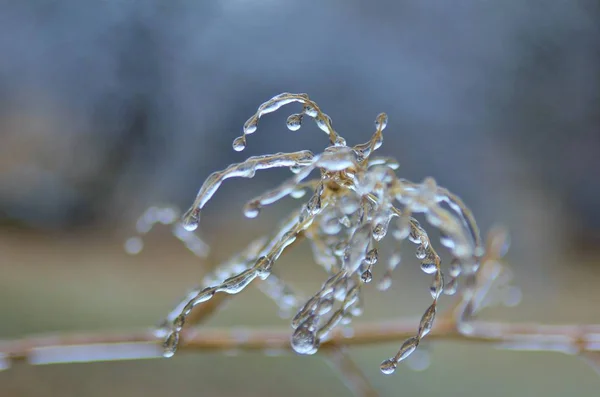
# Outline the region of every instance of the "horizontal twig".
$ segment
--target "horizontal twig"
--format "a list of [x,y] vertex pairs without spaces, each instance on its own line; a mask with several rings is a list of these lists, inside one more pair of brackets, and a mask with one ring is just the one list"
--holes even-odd
[[[0,368],[8,369],[13,361],[25,361],[34,365],[81,362],[130,360],[162,357],[162,338],[157,336],[152,328],[132,331],[62,334],[29,337],[0,342]],[[555,351],[570,354],[600,351],[600,325],[563,325],[511,324],[476,321],[468,325],[468,334],[459,332],[452,320],[441,320],[428,336],[430,340],[448,340],[462,342],[490,344],[497,348],[515,350]],[[262,351],[268,354],[279,354],[293,351],[289,344],[290,335],[289,330],[255,329],[217,329],[203,328],[184,330],[179,350],[183,352],[200,351]],[[371,345],[401,341],[413,335],[418,324],[412,320],[360,325],[355,327],[351,332],[340,330],[332,333],[332,337],[321,344],[321,350],[341,346]]]

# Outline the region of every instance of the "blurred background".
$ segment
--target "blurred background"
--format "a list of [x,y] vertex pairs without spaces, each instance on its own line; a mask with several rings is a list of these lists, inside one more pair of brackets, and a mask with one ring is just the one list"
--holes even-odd
[[[151,232],[140,255],[126,255],[122,244],[135,230],[135,221],[150,204],[188,206],[208,173],[257,154],[307,149],[317,152],[327,146],[327,137],[312,124],[293,134],[284,127],[292,106],[265,118],[243,153],[233,152],[230,144],[259,104],[280,92],[306,92],[332,117],[336,129],[353,145],[369,139],[376,114],[385,110],[390,119],[381,153],[399,159],[401,176],[418,181],[430,175],[468,202],[484,231],[499,223],[509,228],[513,241],[508,260],[524,296],[519,308],[490,310],[486,315],[495,319],[587,323],[600,321],[600,71],[600,4],[596,1],[544,1],[290,0],[56,1],[0,0],[0,339],[37,333],[155,325],[188,288],[194,285],[211,265],[228,257],[259,233],[266,232],[295,204],[288,200],[250,221],[241,216],[243,202],[285,177],[286,172],[269,172],[252,179],[227,182],[209,205],[198,234],[214,248],[205,262],[194,257],[164,228]],[[351,396],[322,358],[229,353],[180,355],[171,360],[30,367],[22,364],[0,373],[1,396],[197,395],[202,396]],[[532,396],[597,395],[600,378],[579,359],[548,353],[499,352],[488,347],[437,343],[431,346],[431,366],[418,373],[405,368],[390,378],[379,374],[378,363],[399,348],[393,344],[352,350],[352,355],[382,395],[445,396]],[[371,288],[363,321],[420,315],[427,306],[427,283],[413,261],[398,271],[391,291],[384,295]],[[272,303],[251,287],[242,299],[234,299],[208,323],[215,326],[287,326]],[[303,245],[278,265],[291,283],[310,296],[324,278]]]

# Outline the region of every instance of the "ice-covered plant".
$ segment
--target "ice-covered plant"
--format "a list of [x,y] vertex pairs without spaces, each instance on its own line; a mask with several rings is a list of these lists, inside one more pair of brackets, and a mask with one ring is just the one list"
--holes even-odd
[[[393,158],[375,157],[374,153],[382,144],[388,117],[382,113],[375,118],[375,130],[369,141],[351,147],[334,129],[330,118],[305,94],[282,93],[262,104],[244,126],[244,134],[233,141],[235,151],[244,150],[249,135],[255,133],[261,117],[293,102],[302,104],[302,112],[288,116],[287,127],[296,132],[306,119],[311,119],[328,135],[330,144],[320,155],[305,151],[257,156],[210,175],[200,189],[193,205],[182,217],[174,208],[150,207],[135,225],[139,235],[147,234],[156,223],[173,225],[173,233],[195,255],[206,258],[209,248],[193,231],[198,227],[202,210],[226,178],[252,178],[257,170],[281,167],[290,169],[292,176],[278,186],[249,201],[243,210],[247,217],[257,217],[261,208],[288,196],[298,199],[308,196],[308,200],[289,215],[271,235],[258,238],[229,260],[215,267],[169,314],[160,327],[120,332],[99,332],[34,336],[0,342],[0,370],[10,368],[13,362],[24,360],[35,365],[74,362],[104,361],[172,356],[179,346],[182,350],[259,350],[270,354],[293,349],[298,354],[313,354],[318,352],[341,373],[350,390],[358,396],[377,396],[377,392],[346,352],[345,347],[390,341],[402,344],[396,354],[381,363],[381,372],[393,374],[399,362],[412,355],[424,338],[484,342],[501,349],[558,352],[580,356],[600,372],[600,324],[551,325],[534,323],[487,322],[476,318],[482,309],[495,303],[515,304],[520,292],[508,283],[512,276],[501,260],[508,246],[508,235],[498,228],[489,232],[484,245],[472,214],[460,199],[428,178],[418,184],[397,177],[398,164]],[[406,239],[416,245],[415,254],[423,271],[432,277],[430,288],[432,302],[417,324],[411,319],[399,319],[393,322],[351,323],[363,310],[363,291],[376,274],[378,288],[384,292],[391,286],[393,272],[400,263],[400,243]],[[257,286],[278,304],[282,313],[295,313],[291,322],[294,331],[270,329],[193,329],[189,326],[203,321],[228,297],[240,292],[258,277]],[[275,263],[293,244],[304,239],[310,243],[315,263],[324,269],[327,275],[319,290],[305,300],[277,274]],[[426,230],[414,216],[418,216],[438,232],[450,255],[449,265],[443,266]],[[459,291],[459,295],[447,313],[438,314],[438,301],[443,294],[452,295]],[[127,240],[125,247],[130,254],[138,253],[144,246],[140,235]],[[393,254],[380,259],[380,244],[388,234],[392,238]]]
[[[392,281],[392,273],[400,261],[399,244],[406,239],[415,244],[422,271],[432,276],[430,291],[433,302],[425,311],[414,336],[406,340],[395,355],[381,364],[383,373],[392,373],[399,362],[410,355],[432,328],[436,316],[438,301],[443,293],[450,295],[456,293],[459,277],[473,278],[484,252],[478,228],[471,212],[457,196],[437,185],[432,177],[417,184],[397,176],[398,164],[394,159],[376,156],[375,151],[381,147],[388,118],[384,112],[375,118],[375,131],[367,142],[351,146],[333,127],[332,121],[307,94],[282,93],[260,105],[257,112],[244,123],[243,135],[233,141],[233,149],[240,152],[246,147],[248,136],[256,132],[261,117],[293,102],[302,103],[302,111],[287,117],[287,129],[297,131],[307,119],[313,120],[322,131],[328,135],[330,145],[319,155],[306,150],[255,156],[210,175],[201,187],[191,207],[183,216],[182,223],[185,230],[194,231],[198,226],[202,210],[225,180],[231,178],[253,178],[256,171],[279,167],[289,168],[293,175],[278,186],[252,199],[245,205],[244,214],[250,218],[256,217],[262,208],[288,196],[301,199],[309,191],[308,200],[285,219],[272,235],[254,241],[239,255],[216,268],[214,276],[188,295],[168,317],[163,326],[165,356],[172,356],[176,351],[182,329],[193,308],[209,300],[217,293],[236,294],[257,278],[267,280],[272,277],[275,263],[285,250],[299,238],[305,238],[311,245],[315,263],[324,268],[328,275],[321,288],[301,306],[292,320],[291,346],[298,354],[314,354],[338,324],[347,324],[362,313],[362,290],[372,279],[374,273],[381,272],[378,286],[380,290],[388,289]],[[444,267],[425,228],[413,217],[422,213],[427,223],[441,232],[441,245],[448,248],[453,258],[449,266]],[[390,234],[399,250],[387,259],[379,259],[378,244]],[[284,302],[294,300],[294,296],[285,296],[286,288],[282,287],[278,299]]]

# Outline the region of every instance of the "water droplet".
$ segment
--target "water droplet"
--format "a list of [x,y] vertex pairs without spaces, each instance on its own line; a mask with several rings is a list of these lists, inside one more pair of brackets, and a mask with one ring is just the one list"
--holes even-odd
[[167,358],[171,357],[175,354],[179,340],[179,334],[176,332],[171,332],[167,338],[165,340],[163,344],[163,356]]
[[255,114],[254,116],[250,117],[245,123],[243,127],[243,130],[244,134],[249,135],[254,133],[257,129],[258,121],[258,119]]
[[453,295],[457,292],[458,286],[458,279],[454,277],[455,278],[451,278],[449,282],[445,285],[444,292],[445,295]]
[[347,295],[348,283],[346,279],[343,279],[336,283],[333,294],[334,294],[334,299],[336,299],[340,301],[344,301]]
[[346,140],[342,137],[338,135],[335,140],[334,145],[337,146],[346,146]]
[[433,299],[437,299],[443,291],[444,287],[444,280],[443,275],[441,271],[437,271],[434,276],[434,278],[432,284],[430,288],[430,292]]
[[289,167],[289,168],[292,173],[297,174],[301,172],[306,166],[302,164],[298,163],[296,163]]
[[454,240],[449,236],[442,233],[440,235],[440,241],[442,245],[450,249],[453,249],[455,246]]
[[453,259],[451,263],[448,271],[450,276],[455,278],[459,276],[461,273],[462,268],[461,267],[460,261],[456,258],[454,259]]
[[318,127],[323,131],[328,134],[330,133],[329,126],[331,126],[331,119],[328,115],[323,113],[324,114],[318,115],[315,119],[315,121]]
[[415,255],[417,258],[421,260],[426,258],[428,249],[427,248],[425,245],[422,244],[417,247]]
[[434,302],[426,311],[423,315],[420,321],[419,330],[419,337],[422,338],[430,332],[433,325],[436,313],[436,305]]
[[372,281],[372,272],[368,269],[361,274],[361,279],[364,283],[368,283]]
[[395,358],[398,362],[403,360],[407,358],[417,347],[419,343],[419,339],[416,337],[412,337],[408,339],[407,339],[403,344],[395,357]]
[[260,202],[256,201],[252,201],[247,203],[244,207],[243,212],[245,217],[250,218],[255,218],[259,215],[261,207]]
[[377,287],[380,291],[386,291],[390,288],[392,283],[392,279],[391,275],[387,274],[385,274],[381,279],[378,284]]
[[319,304],[318,311],[319,315],[323,315],[328,313],[332,309],[334,304],[334,300],[331,298],[327,298],[322,300]]
[[292,347],[296,353],[301,354],[313,354],[316,352],[317,344],[316,334],[314,331],[310,331],[309,327],[302,325],[296,329],[292,336],[291,343]]
[[340,321],[340,324],[345,325],[349,325],[352,321],[352,315],[349,313],[343,315]]
[[382,362],[380,366],[380,369],[382,373],[388,375],[393,374],[397,367],[397,362],[392,358],[391,358]]
[[246,147],[246,141],[245,136],[241,136],[236,138],[235,138],[232,145],[233,149],[238,152],[243,151]]
[[295,189],[290,192],[290,196],[295,199],[303,198],[302,197],[306,195],[306,190],[301,188],[297,188],[299,189]]
[[380,241],[384,238],[387,233],[387,225],[384,223],[378,223],[373,229],[373,237],[376,241]]
[[379,130],[384,130],[387,126],[388,121],[388,117],[386,113],[380,113],[377,117],[375,121],[375,125],[378,131]]
[[293,114],[288,117],[286,122],[287,126],[287,128],[291,131],[296,131],[300,129],[302,124],[302,119],[303,115],[301,114]]
[[182,225],[184,229],[190,232],[196,230],[199,224],[199,217],[200,213],[199,209],[195,208],[190,208],[184,215],[182,221]]
[[391,269],[395,269],[401,262],[401,254],[398,252],[394,253],[389,257],[388,263],[388,267]]
[[258,260],[255,267],[257,274],[260,279],[265,280],[270,274],[273,263],[273,262],[270,258],[266,256],[261,256]]
[[350,309],[350,314],[355,317],[357,317],[361,316],[364,312],[364,308],[361,306],[352,306]]
[[430,261],[425,261],[421,263],[421,269],[424,273],[428,274],[432,274],[436,272],[437,271],[437,267],[435,263]]
[[183,314],[178,315],[173,322],[173,327],[178,333],[182,329],[185,323],[185,315]]
[[310,104],[305,104],[303,108],[303,113],[308,116],[313,118],[316,117],[317,117],[318,113],[315,107]]
[[254,268],[250,268],[238,274],[228,278],[229,279],[224,280],[222,284],[218,286],[218,290],[225,292],[229,294],[236,294],[243,290],[250,282],[252,282],[257,275],[257,273]]
[[126,240],[124,247],[125,250],[128,254],[133,255],[140,253],[143,248],[143,240],[139,237],[135,236],[137,237],[132,237]]
[[373,265],[377,263],[378,259],[378,252],[377,248],[372,248],[367,254],[365,258],[365,260],[366,264],[371,265]]

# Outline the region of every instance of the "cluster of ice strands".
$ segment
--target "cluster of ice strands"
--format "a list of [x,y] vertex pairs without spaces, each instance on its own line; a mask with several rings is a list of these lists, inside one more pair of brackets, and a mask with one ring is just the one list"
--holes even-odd
[[[260,118],[292,102],[302,103],[302,111],[287,118],[287,128],[293,131],[299,130],[306,119],[312,119],[329,138],[330,144],[322,153],[316,155],[306,150],[290,153],[280,153],[255,156],[210,175],[201,187],[190,209],[183,215],[182,226],[192,232],[198,227],[202,210],[225,180],[231,178],[253,178],[257,170],[281,167],[290,169],[292,176],[276,187],[249,201],[244,208],[244,214],[250,218],[257,217],[262,208],[288,196],[299,199],[309,193],[307,201],[284,220],[272,236],[257,239],[244,251],[216,269],[200,287],[190,293],[169,315],[162,330],[165,356],[172,356],[176,351],[186,319],[194,307],[207,301],[218,293],[237,294],[257,278],[267,281],[267,290],[281,293],[281,301],[300,307],[292,320],[291,346],[299,354],[313,354],[339,324],[348,324],[363,311],[362,288],[373,280],[377,267],[381,267],[381,275],[377,284],[380,290],[388,290],[392,281],[392,273],[400,262],[399,248],[386,262],[379,259],[378,245],[385,237],[392,236],[396,248],[406,239],[415,244],[422,271],[432,276],[430,290],[432,302],[423,315],[415,335],[404,342],[396,354],[381,364],[381,372],[388,374],[393,373],[399,362],[410,355],[432,328],[437,310],[438,300],[443,293],[450,295],[456,293],[459,276],[469,281],[474,279],[483,251],[479,230],[470,211],[458,197],[441,187],[431,178],[415,183],[397,177],[398,162],[390,158],[374,157],[374,152],[383,144],[383,134],[388,122],[387,114],[381,113],[375,118],[375,131],[368,142],[348,147],[345,139],[334,130],[331,119],[305,94],[282,93],[263,103],[244,125],[243,135],[234,140],[233,149],[240,152],[246,147],[248,136],[256,132]],[[326,270],[329,276],[320,289],[301,306],[294,301],[295,297],[272,272],[274,264],[288,247],[299,239],[307,239],[311,245],[315,262]],[[414,214],[422,214],[426,222],[440,232],[442,245],[447,247],[453,259],[447,269],[442,269],[441,260],[423,226],[414,218]],[[316,178],[308,179],[314,173]]]

